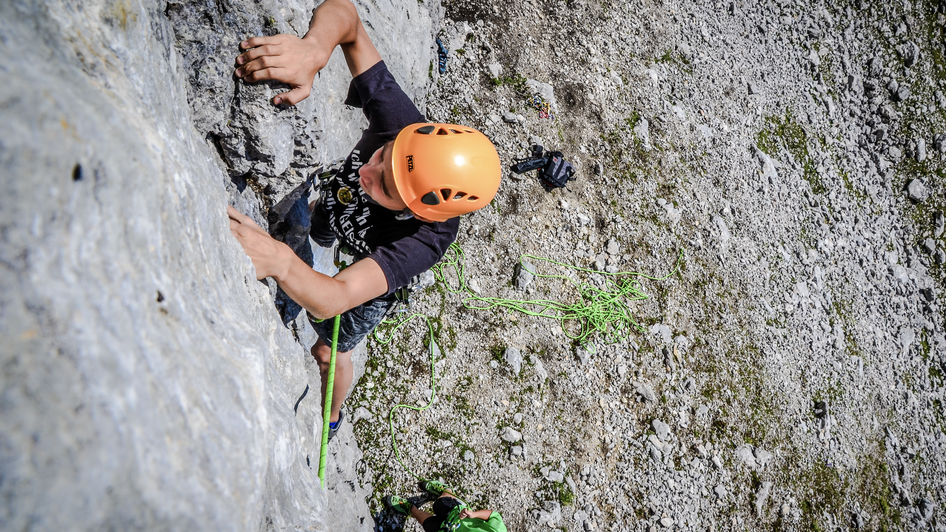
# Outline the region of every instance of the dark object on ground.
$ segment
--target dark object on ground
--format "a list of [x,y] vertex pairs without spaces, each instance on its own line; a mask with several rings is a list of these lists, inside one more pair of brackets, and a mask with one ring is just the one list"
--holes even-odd
[[563,154],[557,151],[544,152],[544,148],[539,145],[532,145],[532,157],[519,159],[511,166],[511,170],[519,174],[525,173],[532,170],[537,170],[537,176],[547,192],[555,188],[565,187],[568,181],[575,179],[573,166],[565,160]]

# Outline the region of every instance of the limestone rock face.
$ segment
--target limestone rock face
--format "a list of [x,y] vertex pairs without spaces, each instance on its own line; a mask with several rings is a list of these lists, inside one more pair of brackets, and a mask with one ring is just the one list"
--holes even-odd
[[[321,424],[318,375],[307,349],[313,333],[300,330],[301,316],[287,328],[273,304],[275,285],[258,282],[251,262],[230,234],[225,209],[229,202],[266,225],[266,211],[310,177],[316,167],[347,153],[365,123],[359,111],[341,105],[350,77],[341,57],[333,57],[304,106],[279,110],[268,103],[278,85],[246,85],[231,76],[239,41],[254,34],[305,33],[313,5],[302,2],[215,2],[212,7],[178,2],[14,0],[0,3],[0,121],[4,126],[0,149],[0,325],[0,529],[364,530],[371,521],[353,465],[361,456],[349,432],[328,474],[351,474],[351,482],[331,479],[348,494],[322,491],[317,475]],[[431,16],[423,5],[382,1],[358,5],[374,39],[377,27],[402,26],[376,41],[380,51],[414,99],[421,97],[430,56]],[[329,499],[345,501],[345,512],[328,510]],[[395,34],[404,46],[393,50]]]

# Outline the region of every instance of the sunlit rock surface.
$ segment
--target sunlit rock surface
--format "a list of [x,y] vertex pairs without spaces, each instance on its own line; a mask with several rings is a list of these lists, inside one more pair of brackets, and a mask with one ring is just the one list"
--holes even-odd
[[[267,102],[279,85],[246,86],[230,76],[237,42],[253,34],[305,33],[313,5],[302,2],[218,2],[197,7],[177,2],[33,2],[16,0],[0,3],[0,124],[0,374],[0,528],[7,530],[151,529],[156,530],[363,530],[371,527],[358,479],[330,478],[331,496],[320,488],[317,473],[321,424],[317,371],[307,352],[312,336],[302,313],[285,326],[273,302],[275,287],[256,281],[253,266],[230,234],[224,208],[229,202],[266,225],[268,209],[312,176],[318,167],[345,155],[365,123],[359,112],[342,105],[350,76],[339,53],[317,80],[312,97],[296,109],[276,109]],[[420,104],[431,53],[431,15],[422,4],[385,2],[358,5],[370,32],[393,71]],[[332,473],[354,475],[354,463],[360,456],[349,430],[341,436]]]

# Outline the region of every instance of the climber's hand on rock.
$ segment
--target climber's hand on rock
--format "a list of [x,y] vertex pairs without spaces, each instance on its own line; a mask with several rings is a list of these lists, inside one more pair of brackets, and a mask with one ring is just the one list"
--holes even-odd
[[272,37],[253,37],[241,43],[241,49],[247,50],[235,59],[238,66],[235,72],[236,76],[250,82],[273,80],[288,84],[292,89],[288,92],[280,94],[273,98],[273,103],[294,105],[309,96],[315,75],[324,67],[330,56],[331,48],[326,52],[319,43],[316,35],[308,35],[303,39],[288,34],[280,34]]
[[288,268],[290,261],[286,260],[286,251],[293,253],[286,245],[274,239],[268,234],[249,217],[239,212],[231,206],[227,206],[227,213],[230,220],[230,227],[231,233],[241,245],[255,266],[257,278],[273,277],[278,280]]

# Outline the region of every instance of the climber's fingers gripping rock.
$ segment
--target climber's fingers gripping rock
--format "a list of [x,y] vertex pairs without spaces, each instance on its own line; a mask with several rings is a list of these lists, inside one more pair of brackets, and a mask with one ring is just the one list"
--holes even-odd
[[289,84],[291,91],[276,96],[273,101],[276,104],[284,103],[294,105],[309,96],[315,75],[324,67],[331,53],[325,53],[325,47],[320,45],[315,36],[302,39],[288,34],[281,34],[270,37],[253,37],[241,43],[241,48],[247,50],[235,59],[238,66],[235,75],[249,82],[255,82],[267,80],[273,80]]
[[251,219],[247,216],[239,212],[231,206],[228,206],[227,211],[230,222],[231,233],[238,241],[255,266],[257,279],[262,279],[268,277],[279,277],[288,266],[290,261],[286,260],[284,256],[286,252],[293,253],[286,245],[274,239],[268,234]]

